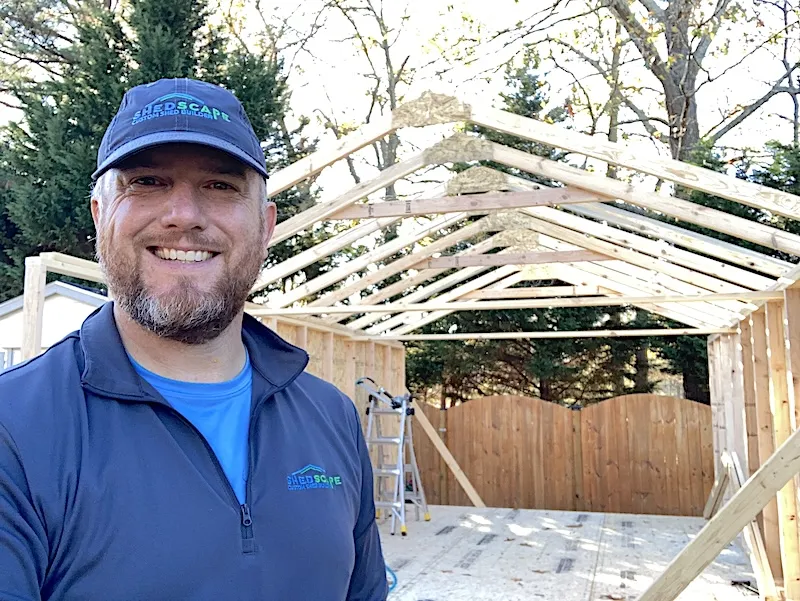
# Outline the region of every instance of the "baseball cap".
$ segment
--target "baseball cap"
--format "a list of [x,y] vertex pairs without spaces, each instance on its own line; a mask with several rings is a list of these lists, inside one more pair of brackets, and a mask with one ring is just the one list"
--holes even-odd
[[201,81],[183,78],[161,80],[137,86],[126,92],[117,113],[105,133],[98,151],[97,168],[91,177],[94,181],[104,172],[126,158],[146,148],[172,143],[190,143],[208,146],[225,152],[254,169],[264,177],[268,177],[264,152],[241,103],[231,92],[219,86]]

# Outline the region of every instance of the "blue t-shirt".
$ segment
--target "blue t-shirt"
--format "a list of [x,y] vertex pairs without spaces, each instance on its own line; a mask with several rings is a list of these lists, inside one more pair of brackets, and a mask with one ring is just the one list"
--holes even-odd
[[195,383],[169,379],[149,371],[140,365],[131,357],[131,362],[139,374],[147,381],[181,414],[197,428],[212,448],[240,503],[245,504],[248,464],[248,434],[252,388],[252,369],[248,354],[243,369],[233,380],[217,383]]

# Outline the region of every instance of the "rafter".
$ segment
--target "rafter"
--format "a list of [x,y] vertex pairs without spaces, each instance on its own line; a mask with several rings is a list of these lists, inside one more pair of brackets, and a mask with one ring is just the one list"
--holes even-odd
[[761,253],[676,226],[672,225],[607,204],[591,203],[579,206],[568,207],[567,211],[587,217],[610,223],[629,231],[650,236],[699,253],[717,258],[729,263],[775,277],[783,276],[792,268],[793,264]]
[[[350,299],[350,304],[370,303],[365,299],[351,298],[375,283],[383,281],[406,269],[406,264],[393,261],[374,271],[335,291],[325,294],[310,304],[310,306],[328,306],[345,299]],[[379,290],[366,298],[377,299],[371,302],[379,302],[389,296],[380,296],[387,294],[391,296],[398,294],[447,270],[442,268],[433,270],[423,270],[424,277],[417,279],[420,274],[402,279],[394,284],[393,290],[389,291],[388,287]],[[464,256],[472,254],[479,254],[501,246],[500,241],[501,233],[484,240],[465,250],[459,252],[456,256]],[[424,246],[421,250],[422,254],[428,254],[428,249]]]
[[451,256],[426,259],[414,264],[414,269],[443,268],[457,268],[471,266],[533,265],[538,264],[553,264],[611,260],[609,256],[591,251],[556,251],[552,252],[541,251],[537,252],[531,252],[504,254],[487,254],[465,257]]
[[348,191],[328,201],[320,202],[300,213],[284,221],[276,226],[271,243],[277,244],[293,236],[314,224],[328,218],[338,210],[394,183],[400,179],[413,173],[428,164],[425,153],[423,152],[414,155],[408,159],[393,165],[383,171],[375,178],[357,185]]
[[479,290],[464,295],[463,299],[490,300],[496,300],[530,298],[548,298],[581,297],[609,294],[610,291],[596,286],[539,286],[537,287],[524,287],[493,291],[491,290]]
[[[456,285],[485,272],[488,268],[480,267],[468,267],[459,270],[445,277],[402,297],[402,302],[417,302],[431,297],[435,294],[444,290],[448,290]],[[363,329],[383,318],[378,314],[367,314],[347,324],[348,327]],[[538,279],[546,276],[545,271],[550,269],[539,266],[529,266],[520,272],[524,281],[530,279]],[[503,271],[498,275],[492,276],[487,274],[485,279],[476,281],[477,289],[495,282],[497,278],[503,277]],[[368,298],[364,300],[364,304],[369,302],[376,303],[389,297],[377,299]]]
[[[552,224],[551,232],[559,232],[558,238],[610,255],[641,266],[654,269],[710,290],[723,291],[746,286],[751,289],[764,289],[775,281],[741,269],[679,249],[672,248],[646,238],[623,232],[602,224],[546,207],[525,210],[528,214]],[[585,244],[580,243],[588,237],[591,241]]]
[[759,244],[769,248],[800,256],[800,236],[724,212],[671,196],[664,196],[634,187],[627,183],[591,173],[581,169],[493,143],[494,158],[497,162],[534,174],[553,179],[612,198],[618,198],[635,205],[651,209],[678,219]]
[[321,306],[330,305],[346,299],[355,293],[368,286],[375,284],[400,271],[412,268],[416,265],[420,256],[424,257],[447,249],[452,246],[483,232],[489,222],[488,217],[440,238],[403,257],[399,258],[376,270],[361,277],[354,282],[324,295],[310,304],[314,306]]
[[[435,298],[441,301],[449,301],[458,299],[464,294],[471,291],[489,286],[493,289],[500,289],[510,287],[525,279],[525,275],[517,266],[503,266],[439,295]],[[399,331],[410,326],[404,325],[411,316],[406,313],[401,313],[375,325],[367,329],[368,333],[373,334],[381,332],[400,326]],[[412,328],[415,329],[449,314],[450,310],[439,310],[426,315],[417,315]]]
[[398,221],[397,217],[371,220],[361,223],[323,241],[306,250],[262,271],[250,292],[256,292],[262,290],[271,284],[298,271],[311,264],[327,257],[339,250],[353,244],[359,240]]
[[800,197],[672,159],[653,156],[595,136],[590,136],[555,125],[513,114],[502,110],[487,108],[473,109],[470,121],[485,127],[558,148],[575,152],[621,167],[625,167],[697,190],[795,219],[800,219]]
[[359,204],[347,207],[330,216],[331,220],[391,217],[405,217],[418,215],[439,214],[451,212],[481,212],[495,210],[506,210],[525,207],[548,206],[591,202],[599,199],[599,195],[572,188],[541,188],[528,192],[489,194],[472,194],[425,199],[413,199]]
[[378,313],[382,314],[410,312],[449,311],[488,311],[521,309],[620,306],[653,303],[682,303],[715,302],[733,300],[779,300],[783,298],[783,293],[779,291],[757,291],[759,292],[720,293],[689,295],[668,295],[631,297],[623,296],[559,298],[473,301],[443,301],[435,300],[422,303],[402,302],[369,305],[312,307],[310,306],[274,309],[266,308],[255,310],[253,314],[265,316],[336,314],[347,315],[366,313]]
[[400,335],[390,334],[378,336],[354,337],[354,340],[371,340],[416,341],[471,340],[536,339],[560,339],[593,338],[642,337],[705,335],[737,332],[731,328],[711,327],[698,327],[695,328],[657,329],[603,330],[577,331],[508,332],[488,333],[421,334],[412,334]]
[[526,225],[533,230],[579,247],[601,252],[607,256],[616,258],[628,264],[661,273],[706,291],[721,292],[744,292],[745,288],[668,262],[659,260],[639,252],[612,244],[539,219],[532,216],[532,220]]
[[[563,273],[563,280],[572,284],[601,286],[612,289],[619,294],[631,296],[641,296],[686,293],[700,293],[704,291],[695,287],[675,289],[674,283],[663,276],[625,263],[605,262],[601,264],[595,263],[586,263],[578,267],[567,265],[561,266],[560,277]],[[732,314],[713,305],[704,304],[689,306],[678,305],[670,306],[647,304],[638,307],[690,325],[727,325],[727,320]],[[567,244],[543,235],[540,240],[543,247],[566,250],[573,249],[574,245]]]
[[298,183],[315,175],[328,166],[391,133],[395,130],[391,115],[379,117],[371,123],[364,125],[354,132],[332,143],[325,144],[313,153],[272,174],[268,182],[268,188],[270,195],[275,195],[290,188]]
[[[344,279],[353,273],[387,257],[434,232],[454,225],[466,216],[463,214],[457,213],[443,216],[415,228],[405,236],[388,242],[361,256],[353,259],[341,266],[321,275],[271,300],[269,305],[277,307],[286,306],[309,295],[324,289]],[[479,232],[481,227],[468,226],[460,230],[464,239]]]

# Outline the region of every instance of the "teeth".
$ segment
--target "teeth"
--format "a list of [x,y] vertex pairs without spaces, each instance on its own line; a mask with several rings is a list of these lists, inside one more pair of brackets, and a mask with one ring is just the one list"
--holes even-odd
[[201,262],[210,259],[213,255],[211,252],[198,250],[194,251],[186,251],[173,249],[157,248],[155,251],[156,256],[162,259],[169,260],[176,260],[184,262]]

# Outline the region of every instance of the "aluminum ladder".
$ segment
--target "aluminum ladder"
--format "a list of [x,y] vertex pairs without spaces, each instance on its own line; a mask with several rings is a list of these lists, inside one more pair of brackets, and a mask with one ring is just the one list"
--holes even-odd
[[[412,418],[414,414],[411,395],[393,396],[369,378],[365,377],[357,380],[356,385],[366,390],[369,396],[369,402],[366,410],[368,418],[366,440],[373,462],[376,516],[391,515],[391,535],[395,534],[397,521],[399,521],[401,535],[407,536],[406,515],[406,503],[414,504],[416,520],[420,520],[420,510],[428,522],[430,518],[413,446]],[[397,425],[393,432],[386,432],[387,426],[381,419],[392,415],[391,423]],[[385,515],[381,510],[387,510]]]

